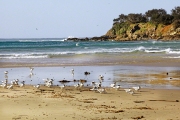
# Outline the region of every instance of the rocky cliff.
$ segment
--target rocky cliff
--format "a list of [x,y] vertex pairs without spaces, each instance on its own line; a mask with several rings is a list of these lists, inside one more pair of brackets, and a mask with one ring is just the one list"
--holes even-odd
[[114,38],[116,40],[126,41],[133,40],[148,40],[152,39],[161,40],[180,40],[180,27],[179,23],[173,23],[169,25],[158,24],[150,23],[152,22],[142,23],[138,23],[134,24],[126,22],[122,23],[118,23],[114,24],[110,30],[104,35],[107,36],[110,38]]

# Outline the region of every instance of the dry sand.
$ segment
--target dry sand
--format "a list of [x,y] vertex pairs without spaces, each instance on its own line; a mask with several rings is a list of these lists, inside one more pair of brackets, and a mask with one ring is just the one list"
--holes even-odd
[[0,88],[0,104],[1,102],[0,111],[0,119],[3,120],[131,120],[135,119],[150,120],[180,120],[180,113],[179,115],[180,108],[180,94],[179,90],[147,89],[142,89],[138,92],[133,95],[127,93],[122,89],[118,90],[118,91],[112,88],[106,88],[107,93],[103,94],[88,90],[91,88],[85,88],[78,90],[73,87],[66,86],[62,91],[59,87],[55,86],[51,88],[48,88],[44,86],[41,86],[40,90],[34,88],[33,86],[29,85],[22,88],[15,86],[12,90]]

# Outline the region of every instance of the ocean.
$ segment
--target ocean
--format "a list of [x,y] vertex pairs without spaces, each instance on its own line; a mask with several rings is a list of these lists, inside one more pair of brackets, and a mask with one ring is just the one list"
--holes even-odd
[[[21,67],[10,67],[0,68],[0,79],[4,81],[4,71],[9,71],[8,78],[9,82],[14,79],[20,79],[20,81],[25,80],[27,84],[41,84],[43,83],[42,79],[49,78],[55,79],[55,85],[61,84],[58,81],[66,79],[68,80],[79,79],[88,79],[87,85],[94,81],[98,81],[98,77],[100,74],[105,76],[103,86],[108,86],[115,81],[125,87],[129,87],[140,84],[144,87],[152,88],[156,87],[160,88],[175,89],[180,89],[179,79],[180,67],[172,66],[169,67],[167,62],[170,58],[171,62],[176,61],[180,65],[180,41],[156,41],[152,40],[146,41],[130,41],[126,42],[108,41],[83,41],[79,42],[71,41],[66,41],[65,38],[41,38],[37,39],[0,39],[0,65],[7,64],[11,64],[13,66],[17,64],[26,64]],[[164,66],[132,66],[129,63],[140,61],[138,64],[145,61],[144,60],[148,63],[153,62],[165,61]],[[33,75],[30,74],[29,67],[35,67]],[[75,74],[76,75],[72,76],[70,71],[72,68],[75,69]],[[84,73],[86,71],[91,72],[91,75],[85,76]],[[167,71],[171,76],[166,76]],[[155,83],[159,80],[163,80],[159,83]],[[70,86],[76,83],[69,83]],[[164,79],[168,83],[164,84]],[[46,66],[38,66],[42,64]],[[120,63],[127,63],[125,65]]]
[[151,56],[159,56],[163,58],[169,58],[180,59],[180,41],[163,41],[165,42],[159,41],[150,40],[148,41],[137,41],[127,42],[105,41],[89,41],[81,42],[65,41],[64,42],[65,38],[42,38],[40,39],[0,39],[0,60],[10,60],[16,59],[14,60],[27,59],[25,60],[31,59],[35,59],[37,60],[43,58],[47,59],[60,58],[64,55],[64,56],[85,55],[129,55],[136,55],[141,54]]

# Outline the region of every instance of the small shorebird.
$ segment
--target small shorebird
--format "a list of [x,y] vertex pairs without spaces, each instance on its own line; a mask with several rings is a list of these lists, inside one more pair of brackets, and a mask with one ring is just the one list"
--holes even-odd
[[104,76],[103,75],[99,75],[99,80],[104,80]]
[[133,90],[129,88],[130,89],[124,89],[126,93],[127,92],[131,92]]
[[25,81],[22,81],[20,85],[18,86],[23,87],[25,86]]
[[74,69],[71,69],[71,73],[73,77],[74,80]]
[[74,85],[75,89],[78,89],[80,86],[79,82],[78,84]]
[[58,86],[62,89],[64,89],[65,88],[65,84],[61,85],[63,86]]
[[8,71],[3,71],[5,72],[3,73],[7,75],[8,73]]
[[34,69],[33,67],[30,67],[30,73],[32,73]]
[[138,91],[142,88],[139,86],[135,87],[131,87],[135,90]]
[[104,93],[103,94],[107,93],[105,88],[100,88],[102,89],[98,89],[96,90],[100,93]]
[[115,88],[117,90],[121,89],[120,88],[120,85],[116,85],[118,86],[112,87]]
[[9,85],[11,86],[7,86],[7,89],[13,89],[13,85]]
[[114,84],[110,84],[110,88],[111,86],[112,88],[116,86],[116,82],[112,83]]
[[41,88],[40,87],[40,84],[36,84],[38,85],[32,86],[35,87],[37,89]]
[[132,95],[134,94],[134,91],[129,91],[128,93]]

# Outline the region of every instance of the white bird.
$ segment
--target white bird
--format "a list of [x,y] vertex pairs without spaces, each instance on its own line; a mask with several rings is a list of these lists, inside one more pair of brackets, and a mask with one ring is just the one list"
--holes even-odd
[[79,85],[80,88],[84,87],[84,85],[85,84],[81,83]]
[[11,86],[7,86],[7,89],[13,89],[13,85],[9,85]]
[[25,86],[25,81],[21,81],[23,82],[18,86],[23,87]]
[[95,85],[94,87],[89,90],[93,91],[97,91],[98,89]]
[[65,88],[65,84],[61,85],[63,86],[58,86],[62,89],[64,89]]
[[127,93],[131,94],[132,96],[134,93],[134,91],[128,91]]
[[30,67],[30,73],[32,73],[34,69],[33,67]]
[[120,88],[120,85],[116,85],[118,86],[112,87],[115,88],[117,90],[121,89]]
[[71,69],[71,73],[73,77],[74,80],[74,69]]
[[18,83],[19,81],[19,79],[15,79],[17,80],[14,80],[14,84],[16,85],[20,84]]
[[79,46],[79,43],[76,43],[76,46]]
[[3,73],[7,75],[8,73],[8,71],[3,71],[5,72]]
[[74,75],[74,69],[71,69],[71,74]]
[[116,86],[116,82],[112,83],[114,84],[110,84],[110,88],[111,86],[112,88]]
[[53,81],[55,80],[51,79],[47,78],[48,79],[43,79],[45,84],[45,86],[50,87],[53,85]]
[[124,89],[126,93],[127,92],[131,92],[133,90],[129,88],[130,89]]
[[99,80],[104,80],[104,76],[103,75],[99,75]]
[[100,88],[102,89],[98,89],[96,90],[100,93],[107,93],[105,88]]
[[1,87],[6,88],[7,88],[7,84],[4,84],[4,83],[0,85]]
[[74,86],[77,90],[80,86],[79,82],[78,84],[74,85]]
[[93,81],[92,80],[92,84],[91,82],[93,89],[95,87],[100,88],[102,83],[101,82],[97,83]]
[[139,86],[135,87],[131,87],[135,90],[138,91],[142,88]]
[[38,85],[32,86],[35,87],[37,89],[41,88],[40,87],[40,84],[36,84]]

